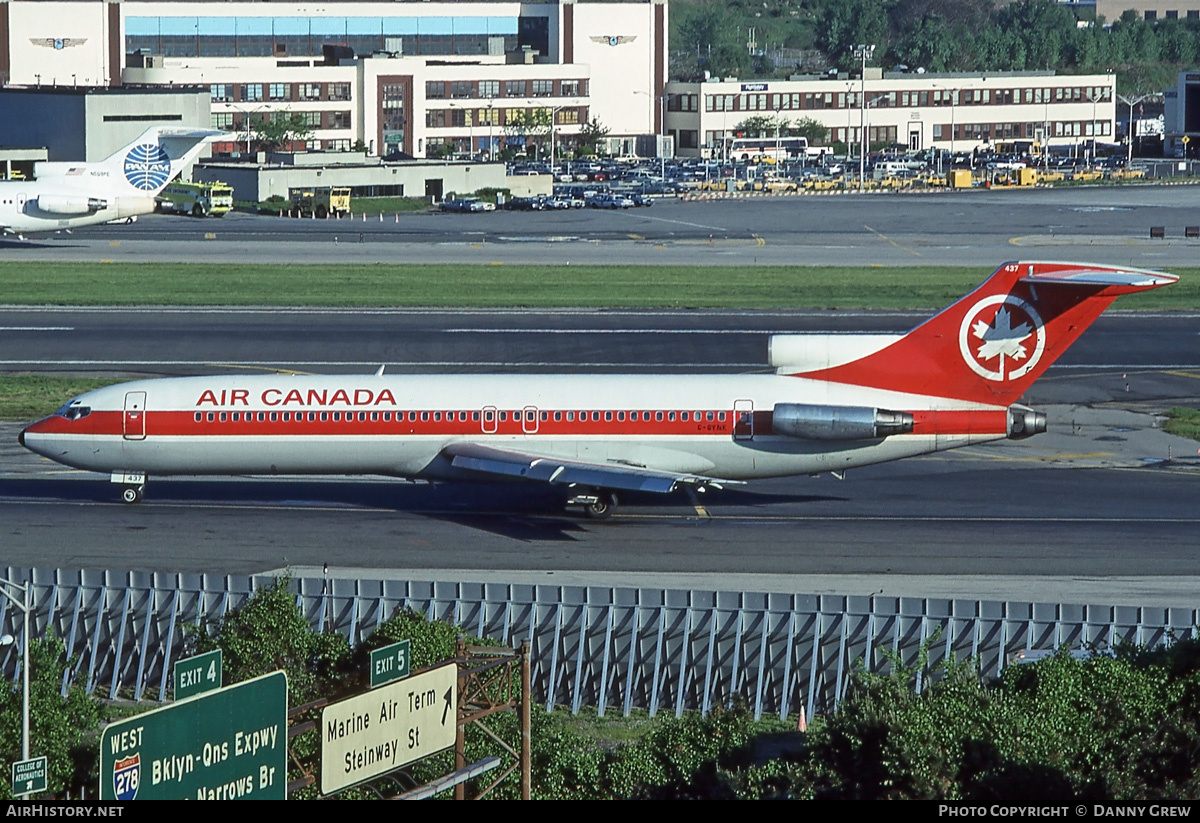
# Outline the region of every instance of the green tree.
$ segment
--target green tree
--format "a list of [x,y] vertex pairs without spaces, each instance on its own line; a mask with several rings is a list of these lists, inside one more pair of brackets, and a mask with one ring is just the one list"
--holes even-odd
[[312,128],[308,123],[304,114],[297,112],[275,112],[273,116],[262,119],[254,128],[254,139],[266,150],[277,150],[286,146],[290,143],[306,141],[312,135]]
[[600,145],[612,130],[594,117],[582,125],[576,142],[582,153],[593,155],[600,154]]
[[744,44],[746,29],[741,17],[717,3],[699,5],[684,4],[673,7],[672,14],[679,16],[672,41],[675,48],[688,55],[687,72],[699,76],[706,72],[711,76],[741,76],[750,70],[750,57]]
[[878,66],[888,49],[889,31],[888,9],[895,3],[878,0],[824,0],[818,15],[818,43],[825,51],[830,61],[843,69],[861,68],[861,63],[853,56],[852,51],[856,45],[872,45],[876,47],[873,60],[868,60]]
[[[49,795],[69,791],[77,797],[83,787],[95,787],[98,755],[98,738],[101,715],[99,703],[88,696],[83,686],[71,685],[64,697],[61,691],[63,672],[69,665],[62,640],[51,635],[30,645],[30,679],[31,757],[47,756]],[[0,798],[8,799],[12,796],[8,778],[11,763],[21,759],[22,688],[19,682],[0,686],[0,748],[6,777],[0,781]]]
[[551,124],[551,110],[547,108],[536,108],[532,109],[510,109],[506,116],[505,130],[507,134],[525,144],[527,153],[531,145],[536,148],[543,145],[550,132]]
[[819,121],[811,117],[803,117],[788,126],[789,134],[806,137],[810,146],[824,145],[829,134],[829,128]]
[[232,612],[212,625],[204,624],[185,638],[185,657],[221,647],[226,684],[232,684],[278,670],[286,671],[288,680],[289,702],[293,705],[309,702],[319,696],[334,697],[344,690],[346,673],[350,658],[349,644],[339,633],[314,631],[305,617],[297,608],[289,577],[280,577],[268,586],[259,588],[238,611]]

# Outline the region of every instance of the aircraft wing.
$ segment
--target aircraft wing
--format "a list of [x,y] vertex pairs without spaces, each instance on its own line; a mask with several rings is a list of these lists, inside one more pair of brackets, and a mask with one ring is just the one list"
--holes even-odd
[[460,442],[445,447],[443,451],[454,467],[495,475],[521,478],[561,485],[576,485],[614,490],[621,490],[668,493],[683,485],[719,487],[724,484],[741,482],[691,474],[661,471],[638,466],[615,463],[598,463],[568,460],[465,442]]

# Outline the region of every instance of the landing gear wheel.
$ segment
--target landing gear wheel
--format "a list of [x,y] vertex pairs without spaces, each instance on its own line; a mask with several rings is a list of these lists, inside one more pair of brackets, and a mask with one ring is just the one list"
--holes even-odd
[[122,501],[127,504],[136,504],[142,501],[144,491],[144,487],[131,485],[127,485],[122,488]]
[[584,510],[589,518],[597,520],[609,519],[615,511],[618,505],[618,501],[615,494],[611,494],[599,493],[594,501],[585,505]]

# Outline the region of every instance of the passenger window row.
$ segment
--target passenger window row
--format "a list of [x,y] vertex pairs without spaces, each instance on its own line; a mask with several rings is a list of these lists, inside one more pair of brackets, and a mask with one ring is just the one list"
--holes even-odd
[[194,412],[195,422],[346,422],[456,422],[487,422],[548,422],[552,418],[554,422],[694,422],[726,422],[727,411],[699,410],[692,411],[604,410],[539,411],[532,409],[511,411],[489,409],[482,411],[463,411],[331,412],[327,411],[315,412]]

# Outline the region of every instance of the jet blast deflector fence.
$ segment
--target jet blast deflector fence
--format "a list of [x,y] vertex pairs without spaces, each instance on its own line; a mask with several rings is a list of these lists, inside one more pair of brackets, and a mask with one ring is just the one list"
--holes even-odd
[[[535,585],[298,577],[291,580],[297,605],[313,626],[339,632],[356,645],[398,610],[409,609],[462,626],[465,633],[493,638],[507,645],[531,644],[535,699],[546,706],[628,713],[636,708],[657,712],[709,711],[741,700],[758,715],[828,712],[843,698],[856,665],[886,672],[894,659],[915,668],[923,645],[929,654],[916,684],[917,691],[947,658],[978,660],[984,676],[998,675],[1007,664],[1064,648],[1077,652],[1108,649],[1122,642],[1153,646],[1191,635],[1200,620],[1200,610],[872,596],[842,596]],[[51,632],[63,639],[73,660],[62,681],[81,683],[93,694],[157,702],[170,699],[172,667],[181,653],[185,628],[216,620],[241,606],[257,588],[272,584],[273,577],[9,568],[2,575],[15,582],[34,581],[34,635]],[[0,657],[0,670],[15,679],[20,666],[21,613],[0,598],[0,631],[18,638]]]

